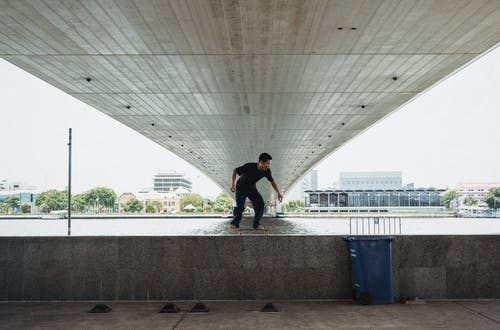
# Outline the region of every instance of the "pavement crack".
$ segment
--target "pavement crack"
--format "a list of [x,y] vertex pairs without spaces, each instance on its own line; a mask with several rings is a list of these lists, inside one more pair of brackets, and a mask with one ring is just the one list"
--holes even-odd
[[469,311],[476,314],[481,316],[495,323],[500,325],[500,321],[497,320],[482,313],[473,309],[474,308],[468,307],[458,302],[456,302],[454,303]]
[[177,322],[172,328],[172,330],[175,330],[177,327],[183,320],[187,315],[187,312],[184,312],[182,316],[181,316]]

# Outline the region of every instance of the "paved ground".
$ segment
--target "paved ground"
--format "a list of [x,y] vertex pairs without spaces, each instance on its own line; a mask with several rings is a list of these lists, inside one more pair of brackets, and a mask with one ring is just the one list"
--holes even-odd
[[281,329],[390,328],[423,329],[433,328],[456,329],[500,329],[500,299],[487,301],[454,301],[428,302],[424,304],[403,304],[368,306],[359,306],[347,301],[292,301],[274,302],[279,309],[277,313],[264,313],[259,311],[265,302],[251,301],[205,301],[210,310],[208,313],[188,313],[194,302],[175,302],[182,310],[176,314],[158,313],[164,302],[108,302],[113,310],[106,314],[95,314],[87,313],[95,304],[91,302],[59,302],[55,303],[15,302],[0,302],[0,329],[39,329],[43,328],[58,329],[224,329]]

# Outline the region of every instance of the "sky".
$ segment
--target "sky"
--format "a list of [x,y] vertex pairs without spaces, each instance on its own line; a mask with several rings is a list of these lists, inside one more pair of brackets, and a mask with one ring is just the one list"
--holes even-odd
[[[160,171],[174,170],[184,173],[193,180],[193,191],[213,199],[221,190],[215,183],[195,168],[169,151],[122,124],[0,58],[0,87],[2,104],[0,108],[0,180],[19,181],[36,186],[39,190],[64,189],[67,185],[68,127],[73,129],[72,191],[77,194],[99,185],[113,188],[117,193],[134,192],[152,185],[152,177]],[[404,183],[414,183],[416,187],[454,188],[458,182],[500,182],[500,46],[424,93],[363,132],[317,164],[319,188],[329,187],[337,180],[340,171],[402,171]]]

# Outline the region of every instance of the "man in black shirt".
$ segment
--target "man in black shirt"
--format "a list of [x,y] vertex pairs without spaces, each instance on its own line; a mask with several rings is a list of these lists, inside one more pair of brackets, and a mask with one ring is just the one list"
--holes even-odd
[[[259,163],[247,163],[233,170],[232,179],[231,191],[235,193],[236,206],[233,213],[233,219],[229,228],[239,228],[245,206],[245,201],[248,196],[254,207],[255,215],[253,223],[253,228],[261,230],[265,228],[259,224],[263,216],[265,204],[263,198],[256,187],[256,182],[265,177],[270,181],[272,186],[277,193],[279,202],[282,202],[282,195],[275,182],[271,174],[270,166],[272,158],[268,153],[262,153],[259,157]],[[240,176],[236,184],[235,183],[236,175]]]

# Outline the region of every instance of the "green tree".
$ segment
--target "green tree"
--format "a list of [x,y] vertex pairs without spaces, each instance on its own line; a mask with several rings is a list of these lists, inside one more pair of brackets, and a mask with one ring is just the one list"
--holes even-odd
[[131,212],[133,213],[142,211],[142,210],[144,207],[142,203],[137,199],[135,198],[133,198],[131,199],[123,205],[123,208],[125,212]]
[[24,214],[31,213],[31,205],[26,203],[21,205],[21,212]]
[[180,207],[182,212],[186,206],[190,204],[191,204],[198,209],[203,209],[203,199],[201,195],[192,193],[194,194],[188,194],[183,197],[180,202]]
[[496,209],[500,208],[500,187],[498,188],[491,188],[485,197],[485,201],[488,205],[491,208]]
[[67,207],[67,191],[60,191],[52,189],[42,193],[38,195],[35,203],[39,207],[42,212],[47,213],[54,210],[65,210]]
[[78,194],[73,196],[72,197],[72,211],[81,213],[85,211],[88,207],[89,206],[86,198],[85,194]]
[[300,200],[292,200],[283,204],[282,209],[283,207],[283,211],[288,212],[296,212],[300,211],[304,209],[304,202]]
[[0,213],[7,213],[9,208],[7,204],[3,202],[0,202]]
[[216,212],[230,212],[233,208],[233,202],[227,194],[223,192],[221,192],[217,197],[215,200],[213,207],[213,211]]
[[446,192],[442,198],[442,204],[447,207],[445,208],[450,208],[450,203],[454,200],[459,198],[459,195],[457,191],[453,190],[450,190]]
[[146,213],[156,213],[157,209],[156,209],[155,205],[154,205],[151,203],[147,203],[145,210]]
[[466,196],[464,200],[464,205],[471,206],[476,205],[477,203],[477,202],[470,194]]
[[151,201],[146,203],[146,210],[145,208],[146,213],[154,213],[161,212],[163,208],[162,205],[162,203],[158,201]]
[[207,202],[206,204],[204,204],[203,208],[203,212],[206,213],[210,213],[214,212],[212,206],[213,205],[208,204]]
[[20,200],[19,196],[9,196],[3,201],[9,206],[7,207],[13,210],[17,210],[20,206]]
[[95,207],[101,212],[105,208],[113,208],[115,204],[117,197],[116,193],[112,189],[104,187],[97,187],[90,190],[85,193],[85,198],[86,202],[89,207]]

